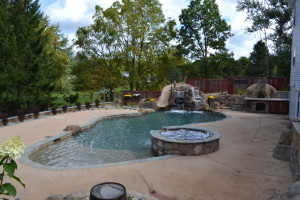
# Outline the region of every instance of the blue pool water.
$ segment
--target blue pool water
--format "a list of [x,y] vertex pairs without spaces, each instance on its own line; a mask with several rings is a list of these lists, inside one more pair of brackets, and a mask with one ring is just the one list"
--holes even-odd
[[119,162],[147,158],[152,157],[150,150],[150,130],[159,130],[166,126],[175,126],[188,124],[214,121],[224,119],[226,116],[220,113],[210,112],[199,112],[177,111],[168,111],[164,112],[157,112],[131,117],[119,117],[100,121],[90,129],[81,132],[78,136],[67,138],[41,150],[31,156],[30,159],[38,163],[49,166],[64,167],[84,166]]

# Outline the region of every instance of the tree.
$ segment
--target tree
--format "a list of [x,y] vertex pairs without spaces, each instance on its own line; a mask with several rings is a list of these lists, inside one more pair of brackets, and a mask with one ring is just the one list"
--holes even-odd
[[61,77],[61,72],[57,66],[53,54],[56,51],[50,51],[49,40],[48,34],[44,34],[48,24],[44,22],[47,20],[39,9],[39,0],[4,0],[0,2],[0,56],[0,103],[32,101],[41,101],[46,99],[55,90],[58,81]]
[[94,16],[94,22],[92,25],[78,29],[77,34],[77,39],[76,43],[81,49],[81,53],[91,59],[98,59],[102,65],[97,67],[103,72],[108,72],[102,78],[111,78],[105,83],[120,83],[120,76],[122,71],[127,71],[130,75],[127,79],[130,86],[130,90],[134,89],[138,90],[147,84],[147,76],[156,77],[157,75],[159,60],[164,54],[168,52],[170,40],[176,35],[174,30],[175,22],[171,20],[166,23],[161,8],[161,4],[156,0],[142,1],[144,0],[122,0],[122,2],[118,1],[114,2],[110,8],[104,10],[99,6],[96,7],[96,13]]
[[248,58],[244,56],[241,57],[237,60],[235,61],[235,65],[237,65],[240,70],[240,73],[236,75],[241,76],[245,76],[246,71],[248,68],[250,64],[250,62],[249,58]]
[[[77,57],[80,57],[80,61],[77,65],[77,70],[81,68],[80,73],[76,73],[76,70],[74,71],[77,76],[77,84],[76,88],[86,91],[99,91],[101,87],[109,88],[110,92],[111,100],[113,100],[113,92],[114,88],[120,84],[121,74],[121,68],[119,64],[120,50],[117,39],[118,33],[114,29],[112,23],[109,18],[110,14],[109,12],[104,12],[102,8],[96,5],[96,13],[94,16],[94,23],[87,27],[82,27],[77,30],[77,39],[74,43],[80,47],[80,51]],[[84,65],[86,70],[83,69]]]
[[265,55],[268,55],[268,49],[265,43],[261,40],[254,45],[253,51],[250,54],[250,64],[248,68],[247,70],[246,68],[246,75],[249,76],[259,76],[263,74],[266,75],[267,71],[267,63]]
[[71,46],[68,45],[68,37],[61,33],[61,31],[59,25],[49,25],[48,20],[45,20],[40,23],[41,28],[42,26],[46,27],[42,35],[49,39],[48,40],[46,47],[47,54],[50,56],[52,68],[57,70],[57,76],[58,78],[55,87],[55,92],[70,93],[72,89],[72,87],[70,81],[70,71],[72,63],[72,58],[73,52]]
[[234,54],[229,52],[225,50],[211,55],[209,58],[210,72],[212,78],[222,78],[231,76],[235,76],[239,74],[241,70],[238,65],[235,64],[235,59],[233,58]]
[[[269,39],[272,43],[274,55],[279,58],[275,60],[275,65],[280,67],[280,71],[287,75],[290,75],[284,72],[289,71],[290,67],[291,37],[291,21],[292,13],[288,6],[288,0],[280,0],[276,1],[272,0],[239,0],[237,8],[238,11],[246,11],[247,15],[247,19],[252,21],[252,26],[247,28],[247,32],[251,33],[259,31],[263,32],[266,45],[268,46],[268,41]],[[267,68],[266,75],[268,76],[270,72],[269,67],[269,63],[267,63]],[[266,57],[268,62],[269,57]],[[282,59],[286,61],[282,62]]]
[[225,50],[225,42],[231,35],[230,31],[230,27],[225,20],[221,19],[221,16],[219,12],[218,6],[214,0],[192,0],[190,4],[187,9],[183,9],[179,19],[181,26],[179,33],[179,43],[178,48],[181,53],[191,59],[195,59],[202,60],[204,69],[204,73],[205,77],[209,76],[208,58],[210,54],[220,51]]

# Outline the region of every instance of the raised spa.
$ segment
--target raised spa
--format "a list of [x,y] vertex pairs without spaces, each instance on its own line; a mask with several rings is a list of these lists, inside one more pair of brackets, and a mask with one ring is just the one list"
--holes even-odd
[[183,126],[173,127],[166,127],[161,130],[153,130],[150,132],[151,136],[151,150],[153,154],[157,156],[168,155],[182,155],[186,156],[207,154],[219,150],[219,142],[220,134],[214,131],[202,128]]
[[178,126],[188,124],[215,121],[223,119],[226,117],[224,114],[212,112],[203,112],[173,111],[168,111],[164,112],[155,112],[143,115],[127,117],[119,117],[102,120],[99,117],[100,122],[95,123],[93,127],[81,132],[76,136],[58,140],[56,138],[50,145],[40,144],[32,147],[32,151],[28,153],[29,159],[34,163],[38,163],[43,166],[50,166],[66,168],[83,168],[91,166],[134,160],[144,159],[154,157],[151,153],[150,130],[159,130],[163,127],[168,126]]

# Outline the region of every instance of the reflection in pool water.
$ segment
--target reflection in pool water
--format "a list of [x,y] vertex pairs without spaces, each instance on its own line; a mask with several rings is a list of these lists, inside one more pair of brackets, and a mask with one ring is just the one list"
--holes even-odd
[[83,131],[77,136],[68,138],[47,147],[33,154],[30,158],[32,160],[43,165],[61,167],[65,167],[84,166],[119,162],[147,158],[152,157],[150,150],[150,130],[159,130],[166,126],[175,126],[193,123],[197,123],[214,121],[224,119],[225,115],[213,112],[206,112],[170,111],[164,112],[155,112],[140,116],[114,118],[100,121],[90,129]]

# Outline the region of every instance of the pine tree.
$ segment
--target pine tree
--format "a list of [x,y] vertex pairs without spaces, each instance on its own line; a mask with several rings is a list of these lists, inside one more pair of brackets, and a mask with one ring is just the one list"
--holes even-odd
[[38,0],[0,0],[0,7],[0,77],[0,103],[7,103],[43,100],[49,96],[51,92],[55,89],[55,85],[60,77],[61,72],[53,66],[53,60],[51,60],[51,56],[47,51],[48,35],[43,33],[47,27],[48,23],[42,23],[48,20],[39,9],[40,5]]

